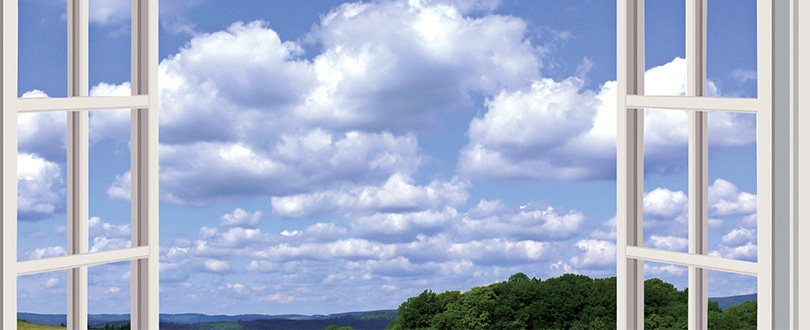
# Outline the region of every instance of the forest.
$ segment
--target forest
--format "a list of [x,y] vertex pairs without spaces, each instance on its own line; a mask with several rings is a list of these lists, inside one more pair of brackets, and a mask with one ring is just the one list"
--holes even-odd
[[[449,291],[438,293],[428,290],[409,298],[398,307],[396,318],[388,325],[391,330],[410,329],[616,329],[616,277],[593,279],[584,275],[567,274],[544,280],[529,277],[523,273],[515,273],[508,280],[484,286],[475,287],[465,292]],[[645,329],[687,329],[687,307],[688,289],[679,290],[669,283],[654,278],[644,281]],[[708,329],[756,329],[756,300],[750,300],[738,305],[733,305],[722,311],[716,301],[709,301]]]

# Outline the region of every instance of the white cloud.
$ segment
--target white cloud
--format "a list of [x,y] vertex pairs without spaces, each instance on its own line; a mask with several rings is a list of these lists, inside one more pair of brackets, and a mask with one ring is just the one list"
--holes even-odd
[[722,245],[718,246],[717,250],[710,251],[709,255],[713,257],[720,257],[729,259],[733,259],[749,261],[757,261],[757,244],[749,242],[744,245],[734,247],[730,247]]
[[109,250],[129,248],[131,244],[130,240],[119,238],[111,238],[100,236],[94,238],[92,246],[90,248],[89,252],[95,252]]
[[738,82],[743,83],[749,81],[757,81],[757,71],[752,69],[744,69],[736,68],[731,73],[731,77],[738,81]]
[[129,170],[125,173],[117,175],[113,183],[108,187],[106,192],[108,198],[112,199],[116,199],[129,201],[131,197],[131,173]]
[[650,216],[664,218],[675,218],[683,216],[684,213],[688,211],[688,199],[685,193],[681,191],[672,191],[665,188],[657,188],[644,194],[643,207],[645,216]]
[[49,246],[51,247],[39,248],[35,249],[32,251],[25,253],[18,257],[19,261],[38,259],[55,257],[62,256],[66,255],[67,252],[64,246]]
[[688,249],[688,239],[686,238],[674,236],[664,236],[652,235],[649,240],[648,245],[654,248],[659,249],[681,252],[686,252]]
[[[121,141],[129,142],[131,130],[130,131],[131,113],[130,109],[117,109],[113,110],[109,110],[93,111],[89,113],[89,129],[88,131],[90,143],[95,143],[104,138],[112,138]],[[119,85],[103,83],[103,82],[92,87],[89,92],[89,96],[131,96],[131,87],[129,82],[125,82]]]
[[59,285],[60,282],[58,278],[51,278],[47,280],[45,284],[45,287],[50,288],[52,288],[58,285]]
[[467,201],[470,183],[456,178],[449,182],[436,180],[425,186],[419,186],[414,184],[413,180],[400,174],[394,174],[381,186],[350,187],[341,189],[289,196],[272,198],[273,213],[278,216],[289,218],[299,218],[310,217],[338,211],[345,212],[360,211],[358,212],[378,211],[385,212],[416,211],[440,207],[444,205],[460,205]]
[[276,294],[268,295],[260,298],[259,300],[261,301],[276,302],[287,303],[291,302],[295,300],[295,297],[279,293]]
[[65,206],[65,185],[59,165],[48,161],[34,154],[19,153],[17,159],[18,190],[17,203],[18,219],[25,221],[34,221],[50,218],[53,213],[62,210]]
[[210,272],[216,273],[220,273],[227,272],[230,268],[230,264],[226,261],[217,260],[209,259],[211,260],[206,260],[204,264],[204,269]]
[[131,17],[131,9],[132,3],[128,0],[92,0],[88,8],[90,21],[96,24],[103,25],[119,24],[129,21]]
[[645,267],[644,273],[655,276],[669,275],[680,276],[687,274],[688,268],[684,266],[670,265],[652,266],[646,263],[645,262],[644,269]]
[[741,227],[740,227],[733,230],[721,238],[722,242],[727,245],[736,246],[742,245],[746,243],[755,243],[757,238],[756,230],[751,230]]
[[728,181],[721,179],[717,179],[709,188],[709,198],[710,212],[715,215],[720,216],[745,215],[756,213],[756,195],[746,192],[741,192],[737,186]]
[[581,227],[586,222],[586,217],[581,212],[556,208],[541,203],[537,203],[491,215],[480,218],[465,217],[455,225],[455,229],[460,237],[483,238],[492,236],[534,240],[562,241],[579,234]]
[[426,235],[431,236],[443,231],[459,216],[455,209],[448,207],[440,211],[428,211],[401,213],[379,213],[350,220],[353,227],[352,233],[361,237],[383,242],[408,242],[412,241],[419,235]]
[[226,227],[241,227],[256,228],[259,224],[260,220],[262,216],[262,211],[257,211],[252,213],[245,211],[240,208],[237,208],[231,213],[223,215],[220,219],[222,225]]
[[614,242],[601,240],[589,239],[579,241],[574,245],[581,253],[571,258],[571,263],[576,267],[584,269],[602,269],[615,265],[616,259],[616,246]]
[[[161,146],[161,187],[164,192],[164,198],[177,203],[199,203],[216,198],[264,194],[276,196],[311,190],[326,186],[335,181],[378,182],[388,178],[395,173],[411,174],[421,162],[415,136],[395,136],[389,133],[374,134],[358,132],[351,132],[336,137],[322,131],[316,131],[303,135],[282,136],[282,140],[270,150],[244,144],[196,143],[189,145]],[[210,173],[218,173],[214,178]]]
[[[17,115],[18,125],[18,152],[30,154],[35,154],[44,159],[50,162],[59,163],[65,162],[66,158],[66,114],[58,112],[43,112],[39,113],[26,113]],[[22,98],[45,98],[49,96],[45,93],[38,90],[34,90],[23,93]]]
[[89,232],[90,236],[100,236],[118,238],[126,238],[130,237],[131,233],[131,225],[127,223],[119,225],[103,222],[99,217],[91,217],[88,221]]
[[[507,90],[487,101],[485,115],[474,119],[469,128],[470,141],[461,152],[458,170],[468,175],[479,177],[521,179],[606,179],[615,177],[616,105],[616,81],[605,82],[596,93],[584,89],[577,77],[563,80],[535,79],[532,87],[515,90]],[[681,165],[676,161],[686,157],[688,130],[686,111],[650,111],[645,112],[645,168],[652,172],[668,172]],[[709,124],[710,144],[719,147],[730,147],[751,144],[756,140],[755,117],[732,113],[713,113]],[[685,91],[685,59],[677,58],[671,62],[648,70],[645,79],[648,95],[683,95]],[[721,94],[710,81],[707,93],[712,96]]]
[[[434,114],[469,104],[469,91],[497,93],[501,88],[523,86],[529,79],[538,75],[540,66],[539,53],[527,40],[527,23],[514,17],[490,15],[478,18],[469,18],[453,7],[424,1],[399,2],[355,3],[343,4],[325,16],[309,37],[324,45],[325,50],[312,61],[319,84],[308,96],[304,107],[298,108],[299,116],[327,125],[373,127],[396,131],[406,128],[430,127],[435,125]],[[467,3],[473,8],[483,3]]]

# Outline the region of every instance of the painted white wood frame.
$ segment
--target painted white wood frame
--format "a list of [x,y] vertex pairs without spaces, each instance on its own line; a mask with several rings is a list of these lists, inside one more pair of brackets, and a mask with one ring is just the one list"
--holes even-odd
[[148,96],[149,107],[132,109],[131,114],[131,239],[133,247],[148,247],[149,253],[146,259],[131,260],[131,315],[132,329],[159,329],[159,242],[158,219],[159,215],[158,164],[158,55],[159,16],[158,0],[132,0],[132,96]]
[[791,5],[791,35],[792,47],[790,52],[791,74],[791,124],[791,158],[790,162],[791,184],[790,190],[791,248],[791,262],[790,283],[792,296],[790,300],[790,325],[792,329],[810,328],[810,283],[806,280],[810,272],[810,224],[810,154],[810,61],[810,3],[803,0],[792,0]]
[[[690,111],[688,115],[689,134],[688,139],[688,249],[689,255],[708,255],[708,111]],[[686,38],[687,82],[686,95],[695,97],[698,101],[705,95],[706,63],[707,0],[686,0]],[[688,326],[693,329],[706,329],[708,322],[708,270],[691,263],[688,267]]]
[[[89,196],[88,192],[89,164],[88,113],[85,111],[67,112],[67,192],[67,253],[70,257],[88,253],[89,235],[88,218]],[[88,97],[89,81],[88,53],[89,45],[88,0],[70,0],[67,8],[68,28],[68,97]],[[67,269],[67,327],[71,329],[87,329],[87,293],[88,279],[86,266]]]
[[[2,93],[0,97],[0,155],[2,162],[0,173],[0,214],[2,223],[0,237],[0,266],[2,270],[0,309],[0,329],[16,329],[17,311],[17,276],[62,270],[68,271],[67,290],[67,329],[87,329],[87,266],[131,260],[131,308],[132,329],[159,329],[159,311],[158,170],[158,0],[132,0],[132,97],[88,97],[88,0],[68,0],[68,98],[21,99],[17,97],[18,1],[3,1],[0,7],[2,45],[0,51],[2,66]],[[67,256],[17,262],[17,117],[18,113],[61,111],[67,115]],[[88,110],[131,109],[132,149],[132,199],[132,247],[125,249],[88,253]]]
[[[808,276],[810,269],[809,243],[801,237],[809,237],[810,181],[800,168],[810,168],[810,108],[810,70],[805,59],[810,58],[810,5],[804,0],[757,0],[757,99],[704,97],[705,88],[707,0],[686,0],[687,96],[645,96],[642,88],[644,81],[644,0],[617,0],[617,70],[618,92],[617,181],[617,323],[618,329],[643,329],[643,260],[689,266],[689,329],[707,328],[707,269],[757,276],[758,308],[758,327],[762,329],[809,328],[810,324],[806,306],[810,305],[810,287],[800,279]],[[707,114],[711,111],[730,111],[757,114],[757,214],[758,252],[757,263],[709,257],[707,243]],[[643,170],[643,112],[645,108],[689,110],[689,253],[683,253],[644,248],[642,240]]]

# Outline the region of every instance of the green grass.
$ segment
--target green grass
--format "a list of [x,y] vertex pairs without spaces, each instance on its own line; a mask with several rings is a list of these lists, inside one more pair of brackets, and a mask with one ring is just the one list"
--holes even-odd
[[47,325],[32,323],[22,320],[18,320],[17,322],[17,326],[18,330],[52,330],[65,329],[67,328]]

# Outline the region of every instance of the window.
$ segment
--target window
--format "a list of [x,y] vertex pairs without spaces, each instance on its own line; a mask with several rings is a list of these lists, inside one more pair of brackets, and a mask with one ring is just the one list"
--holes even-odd
[[[619,0],[618,5],[618,55],[617,78],[619,86],[617,152],[617,227],[617,283],[618,329],[641,329],[644,325],[643,297],[644,261],[659,262],[689,266],[689,329],[703,329],[707,328],[708,269],[757,276],[758,294],[758,327],[763,328],[780,327],[778,317],[772,313],[774,303],[772,294],[780,288],[774,286],[775,276],[789,272],[775,272],[774,265],[780,261],[772,253],[774,246],[774,232],[782,232],[773,222],[775,197],[781,194],[775,167],[786,166],[788,162],[774,162],[777,148],[773,144],[779,137],[774,130],[774,121],[780,118],[774,114],[773,73],[776,69],[772,60],[773,41],[772,30],[774,4],[769,0],[757,0],[758,90],[756,99],[706,97],[706,38],[707,0],[686,0],[686,34],[687,92],[685,96],[649,96],[644,94],[644,0]],[[758,133],[757,137],[758,199],[757,217],[758,237],[758,259],[754,262],[708,257],[708,149],[707,118],[710,111],[730,111],[757,114]],[[689,253],[674,252],[643,247],[643,145],[643,112],[648,108],[689,111],[689,221]]]
[[[17,12],[18,0],[2,2],[2,97],[2,132],[0,136],[2,164],[2,270],[0,328],[16,329],[17,276],[37,273],[64,270],[68,271],[67,313],[69,329],[87,329],[87,266],[131,260],[131,313],[133,329],[158,328],[158,128],[158,100],[157,77],[158,55],[158,0],[132,0],[132,97],[88,97],[88,0],[68,0],[68,98],[17,98]],[[17,262],[17,113],[64,111],[67,116],[67,232],[68,256]],[[132,211],[132,248],[88,253],[88,110],[131,109]]]

